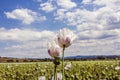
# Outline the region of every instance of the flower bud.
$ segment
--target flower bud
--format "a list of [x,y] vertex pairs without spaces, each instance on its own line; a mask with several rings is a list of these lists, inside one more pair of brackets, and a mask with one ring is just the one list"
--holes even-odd
[[54,58],[59,56],[61,52],[61,50],[59,46],[54,42],[50,43],[48,45],[48,52],[50,56]]

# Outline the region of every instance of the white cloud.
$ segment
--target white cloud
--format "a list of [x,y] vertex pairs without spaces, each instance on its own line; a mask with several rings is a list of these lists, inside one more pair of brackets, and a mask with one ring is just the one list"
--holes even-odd
[[2,52],[1,56],[4,57],[8,57],[21,58],[49,58],[49,54],[47,54],[47,49],[43,49],[45,50],[41,49],[43,50],[40,49],[36,50],[30,49],[32,50],[28,50],[24,51],[26,50],[22,51],[22,49],[20,50],[16,49],[18,50],[13,49],[12,50],[8,50],[4,52]]
[[38,8],[46,12],[50,12],[58,9],[63,9],[67,10],[77,7],[77,4],[74,2],[70,0],[55,0],[57,1],[53,0],[48,0],[47,2],[43,3],[40,4],[40,8]]
[[116,5],[116,6],[120,4],[120,1],[118,0],[94,0],[93,3],[94,4],[101,6],[103,6],[101,5],[112,7],[110,6]]
[[30,24],[37,20],[43,21],[47,19],[46,18],[45,16],[41,16],[41,15],[31,10],[27,9],[16,9],[11,12],[5,12],[5,14],[7,17],[8,18],[14,19],[22,21],[22,23],[26,24]]
[[117,38],[119,38],[120,36],[120,29],[116,29],[112,30],[87,30],[83,32],[84,31],[80,32],[79,32],[78,36],[79,34],[79,39],[83,40],[87,40],[94,39],[92,40],[97,39],[98,40],[103,39],[107,39],[111,38],[109,39],[114,38],[112,39]]
[[[93,20],[94,22],[97,15],[95,12],[93,12],[83,9],[76,9],[72,11],[66,11],[66,13],[64,9],[64,11],[60,9],[59,8],[56,14],[57,16],[56,17],[58,21],[61,16],[63,20],[64,19],[65,19],[68,25],[72,25],[76,26],[82,23],[90,21],[92,22]],[[93,17],[93,15],[94,15],[94,16]],[[92,18],[91,19],[91,17],[92,17]],[[61,20],[61,19],[60,18],[60,20]]]
[[107,39],[102,39],[94,40],[96,39],[91,39],[87,40],[89,39],[85,40],[78,40],[68,48],[67,47],[66,52],[65,56],[69,56],[84,55],[119,55],[120,49],[119,50],[120,44],[120,38],[116,38],[112,39],[113,38],[109,39],[111,38]]
[[[47,42],[54,39],[55,35],[55,33],[50,31],[41,31],[41,32],[30,30],[13,29],[7,30],[4,28],[0,28],[0,35],[1,38],[0,42],[3,41],[9,45],[2,48],[5,48],[0,50],[2,50],[4,54],[1,54],[1,56],[6,56],[6,55],[10,57],[19,57],[24,58],[22,57],[37,58],[45,58],[50,57],[47,52]],[[113,30],[104,30],[97,31],[93,30],[89,31],[75,32],[79,37],[79,39],[68,48],[67,47],[65,56],[69,56],[84,55],[105,55],[110,54],[112,55],[113,53],[119,55],[119,50],[116,50],[119,48],[120,38],[120,31],[119,29],[115,29]],[[13,44],[9,44],[9,40],[16,42],[17,40],[17,43]],[[11,37],[5,35],[9,35],[7,34],[11,35]],[[2,35],[6,36],[6,37],[1,36]],[[80,39],[83,38],[85,39]],[[24,33],[24,37],[23,35]],[[107,38],[104,38],[105,37]]]
[[51,4],[53,3],[49,2],[44,3],[40,4],[40,9],[46,12],[50,12],[56,9],[56,7]]
[[[90,1],[92,0],[88,0],[81,2],[84,3],[90,3],[85,5],[89,5],[94,4],[96,5],[95,8],[96,9],[90,10],[85,7],[81,8],[83,9],[76,8],[72,10],[66,11],[63,9],[58,9],[55,15],[55,20],[59,20],[63,21],[63,20],[65,21],[67,25],[72,26],[78,27],[77,28],[78,32],[83,32],[83,35],[86,34],[87,31],[90,32],[92,31],[92,33],[90,37],[92,38],[94,36],[98,37],[99,39],[100,35],[97,35],[96,32],[98,32],[102,35],[103,34],[107,36],[114,35],[114,33],[111,33],[115,29],[117,29],[119,32],[120,25],[119,27],[120,23],[120,17],[119,13],[120,13],[119,9],[118,4],[120,4],[120,1],[118,0],[98,0]],[[104,38],[108,38],[106,37],[104,36]],[[98,2],[99,4],[99,5],[97,4]],[[98,6],[100,7],[96,8]],[[110,31],[111,34],[109,34]]]
[[57,5],[65,9],[71,9],[78,6],[77,5],[76,3],[71,1],[72,0],[57,0]]
[[53,16],[55,16],[55,20],[63,20],[65,15],[65,12],[68,10],[64,9],[59,9],[55,12],[57,13]]
[[91,0],[82,0],[82,3],[85,4],[89,4],[93,1]]
[[55,36],[55,33],[51,31],[45,30],[41,31],[37,31],[28,29],[17,29],[19,28],[12,29],[8,29],[8,30],[4,28],[0,28],[0,43],[4,44],[5,45],[1,48],[0,46],[1,51],[0,49],[1,54],[2,52],[1,56],[16,57],[26,58],[25,57],[29,58],[27,57],[32,58],[42,58],[49,57],[49,55],[47,53],[47,42],[52,41],[50,40],[54,40]]
[[[47,40],[49,39],[42,40],[41,38],[40,40],[32,41],[22,42],[20,43],[19,41],[19,43],[8,46],[7,45],[4,49],[5,51],[9,51],[9,53],[6,52],[7,55],[15,57],[27,57],[32,58],[30,57],[35,58],[42,58],[49,57],[49,54],[47,52]],[[9,55],[9,54],[13,54],[14,55]]]
[[42,0],[34,0],[32,1],[38,2],[42,2]]
[[[83,23],[79,25],[77,25],[77,27],[78,31],[91,30],[103,30],[105,28],[102,24],[96,23],[92,23],[88,22],[90,23],[85,22],[87,23]],[[96,27],[96,25],[97,25],[97,26]]]
[[16,44],[9,47],[4,48],[7,50],[15,49],[20,50],[22,49],[23,50],[29,50],[34,49],[32,50],[36,49],[34,50],[39,49],[41,49],[42,47],[42,49],[47,47],[47,39],[42,39],[38,40],[32,41],[23,42],[20,44]]
[[19,29],[17,28],[8,30],[3,28],[0,28],[0,38],[1,36],[0,40],[8,40],[19,41],[23,41],[36,40],[40,40],[42,38],[47,38],[54,37],[54,33],[50,31],[45,30],[43,31],[36,31],[25,29],[21,30],[23,29]]

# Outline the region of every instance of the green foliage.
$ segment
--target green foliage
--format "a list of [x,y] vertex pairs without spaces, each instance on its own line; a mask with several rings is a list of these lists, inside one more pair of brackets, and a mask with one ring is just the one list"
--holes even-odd
[[[120,80],[120,63],[115,61],[80,61],[76,62],[74,61],[70,63],[72,64],[71,68],[70,68],[66,70],[65,68],[65,80]],[[0,80],[38,80],[40,76],[46,76],[46,80],[51,80],[51,79],[53,75],[53,70],[54,66],[52,62],[40,62],[38,63],[14,63],[8,64],[10,63],[6,64],[7,63],[3,64],[0,64]],[[60,72],[62,71],[61,66],[62,65],[59,65],[57,71]],[[70,62],[65,62],[65,66],[68,63]]]

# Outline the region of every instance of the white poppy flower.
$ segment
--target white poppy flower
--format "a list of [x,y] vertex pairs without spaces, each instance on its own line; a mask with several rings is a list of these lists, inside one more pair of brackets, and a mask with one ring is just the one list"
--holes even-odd
[[57,41],[59,45],[59,46],[63,48],[64,47],[68,47],[75,41],[77,37],[71,30],[65,28],[61,30],[60,30],[58,35],[57,36]]

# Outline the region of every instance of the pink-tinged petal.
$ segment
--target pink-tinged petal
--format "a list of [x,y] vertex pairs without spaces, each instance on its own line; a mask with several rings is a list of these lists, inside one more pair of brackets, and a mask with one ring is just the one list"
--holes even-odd
[[51,57],[52,57],[54,56],[50,53],[53,53],[49,50],[51,49],[48,49],[48,52]]
[[67,47],[71,45],[71,39],[68,37],[66,37],[65,43],[65,47]]
[[50,50],[48,48],[48,52],[50,55]]
[[60,48],[56,48],[56,52],[55,50],[56,56],[57,56],[61,55],[59,54],[60,52]]
[[71,40],[68,36],[65,41],[66,43],[70,43],[71,41]]
[[58,41],[60,41],[60,37],[58,37]]

